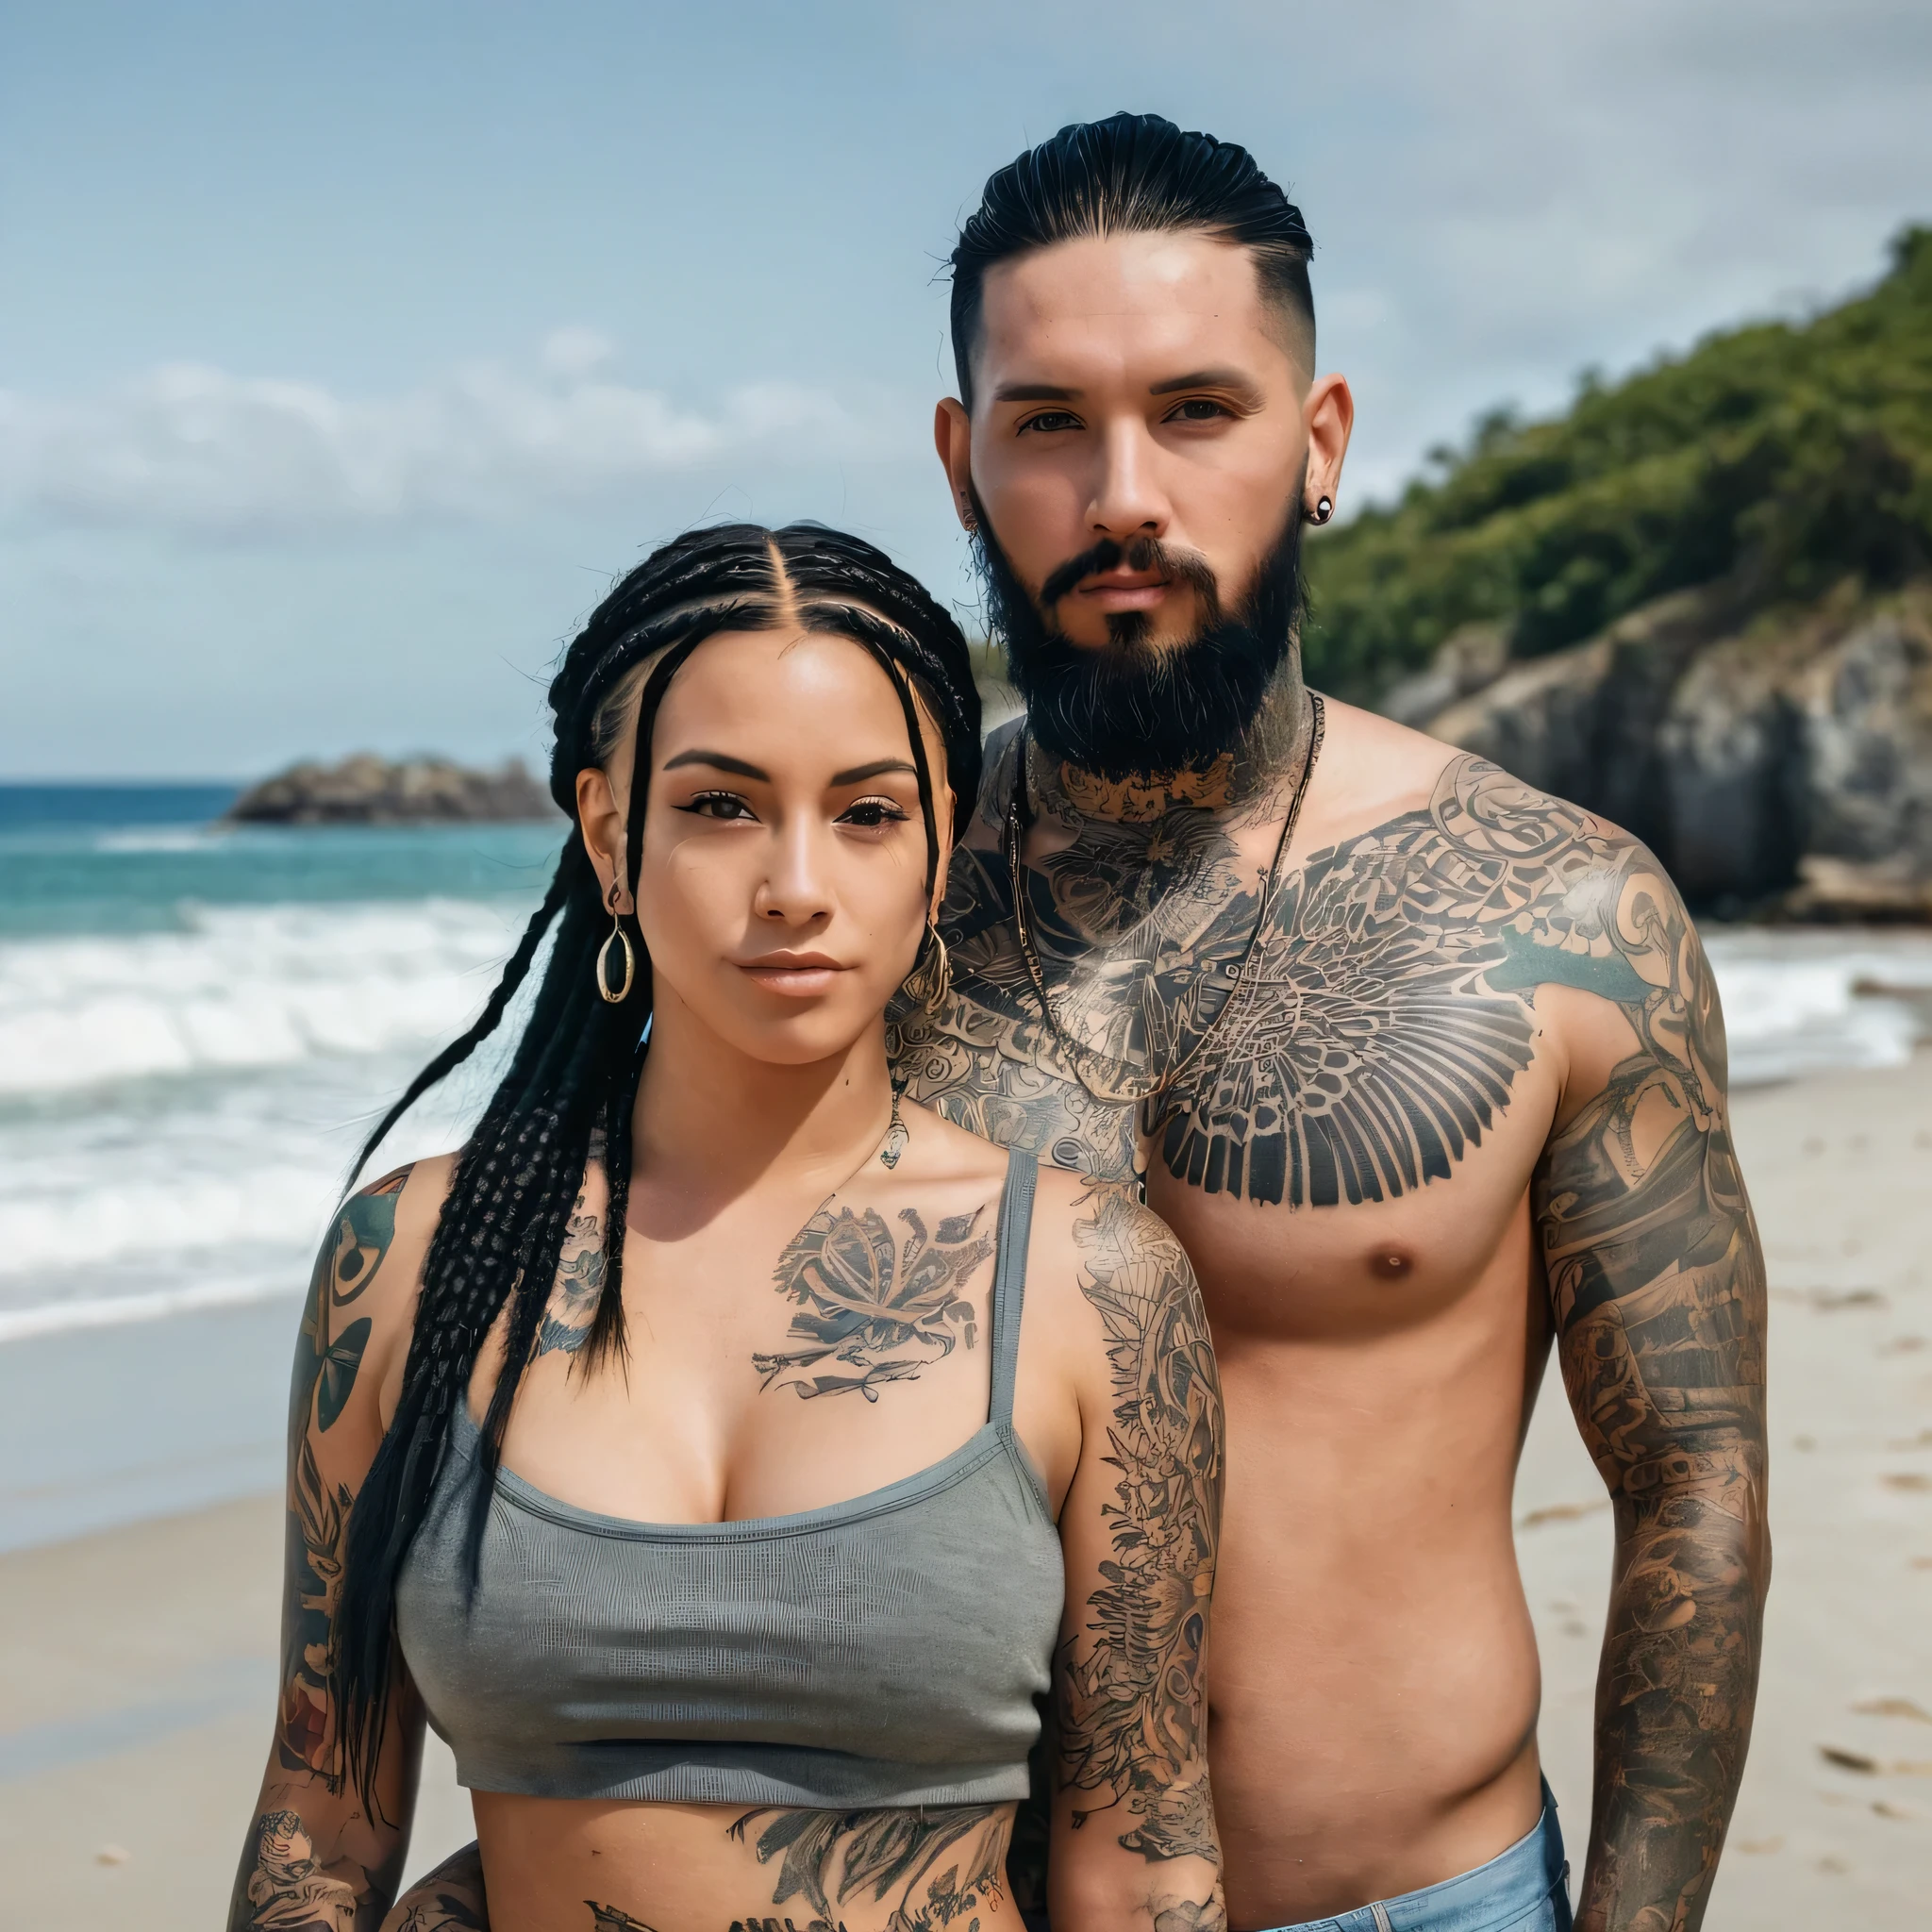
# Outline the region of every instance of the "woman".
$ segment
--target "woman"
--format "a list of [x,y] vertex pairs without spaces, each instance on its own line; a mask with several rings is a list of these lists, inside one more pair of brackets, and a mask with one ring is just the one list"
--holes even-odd
[[938,1004],[947,967],[933,926],[951,840],[978,778],[977,708],[961,635],[917,585],[858,540],[802,525],[698,530],[626,576],[574,641],[554,685],[553,792],[575,821],[550,889],[475,1027],[427,1067],[374,1138],[497,1025],[554,925],[555,940],[508,1068],[470,1142],[352,1196],[318,1265],[293,1379],[285,1682],[275,1740],[234,1892],[230,1927],[375,1927],[404,1858],[425,1713],[472,1788],[487,1907],[461,1857],[389,1921],[523,1932],[1018,1930],[1003,1866],[1043,1692],[1055,1696],[1053,1922],[1058,1931],[1223,1925],[1200,1683],[1220,1507],[1220,1403],[1197,1291],[1178,1244],[1134,1199],[1008,1155],[895,1096],[882,1015],[903,984]]

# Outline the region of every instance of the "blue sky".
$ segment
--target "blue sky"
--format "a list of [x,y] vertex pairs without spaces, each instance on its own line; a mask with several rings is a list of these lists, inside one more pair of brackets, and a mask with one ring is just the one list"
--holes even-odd
[[1315,238],[1322,364],[1350,373],[1361,412],[1343,502],[1384,494],[1491,403],[1557,408],[1586,365],[1619,371],[1744,315],[1800,312],[1872,278],[1902,221],[1932,218],[1932,8],[1870,0],[1628,0],[1615,8],[1538,0],[1187,5],[636,4],[100,4],[0,8],[0,775],[251,775],[295,756],[368,748],[540,757],[542,671],[613,575],[684,524],[723,514],[840,521],[883,543],[972,616],[973,593],[927,439],[932,399],[949,390],[940,263],[987,173],[1068,119],[1148,108],[1246,143],[1300,201]]

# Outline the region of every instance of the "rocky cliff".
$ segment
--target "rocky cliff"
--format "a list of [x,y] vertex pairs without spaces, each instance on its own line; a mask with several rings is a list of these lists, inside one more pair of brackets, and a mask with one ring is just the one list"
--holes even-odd
[[516,759],[492,772],[469,770],[442,759],[425,758],[391,762],[362,753],[332,766],[304,761],[247,790],[226,814],[234,822],[294,824],[427,823],[537,820],[554,816],[557,809],[548,793]]
[[1877,597],[1849,586],[1809,607],[1749,611],[1723,586],[1670,594],[1628,614],[1582,644],[1513,663],[1495,626],[1467,625],[1445,641],[1426,669],[1388,690],[1377,708],[1617,821],[1653,846],[1692,903],[1721,912],[1825,920],[1932,920],[1932,578]]
[[1695,905],[1736,913],[1761,909],[1814,918],[1932,918],[1932,227],[1911,226],[1894,239],[1889,271],[1869,289],[1809,319],[1760,322],[1712,335],[1613,384],[1587,375],[1567,412],[1534,424],[1493,410],[1462,449],[1440,448],[1397,500],[1310,536],[1305,654],[1310,680],[1487,754],[1524,777],[1624,824],[1656,847]]

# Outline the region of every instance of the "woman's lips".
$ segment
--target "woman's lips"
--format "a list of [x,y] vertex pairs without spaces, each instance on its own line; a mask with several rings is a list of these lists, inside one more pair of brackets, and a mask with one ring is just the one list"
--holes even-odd
[[806,955],[795,959],[771,958],[747,962],[739,968],[758,984],[785,997],[807,998],[827,991],[840,974],[849,969],[822,956]]

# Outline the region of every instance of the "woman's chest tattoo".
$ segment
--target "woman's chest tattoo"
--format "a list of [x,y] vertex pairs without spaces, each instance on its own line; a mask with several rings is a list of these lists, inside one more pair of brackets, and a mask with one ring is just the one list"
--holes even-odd
[[774,1274],[774,1285],[792,1307],[786,1349],[753,1356],[763,1390],[788,1386],[804,1399],[854,1391],[875,1403],[880,1385],[915,1379],[923,1369],[951,1354],[957,1342],[971,1350],[977,1341],[978,1309],[964,1291],[994,1248],[989,1208],[938,1220],[932,1224],[914,1208],[898,1210],[895,1228],[874,1208],[853,1209],[827,1202],[788,1244]]

